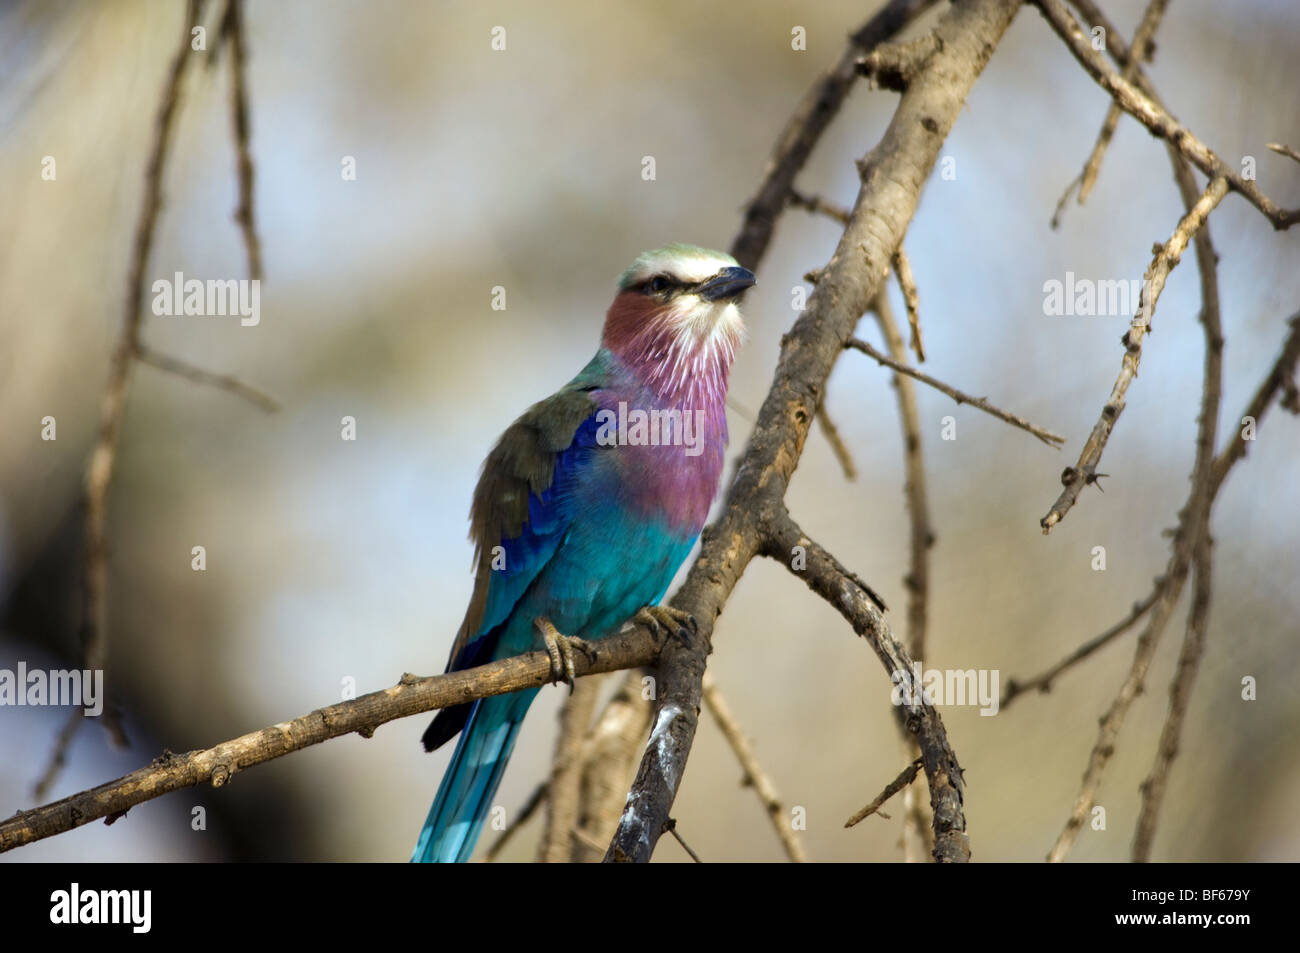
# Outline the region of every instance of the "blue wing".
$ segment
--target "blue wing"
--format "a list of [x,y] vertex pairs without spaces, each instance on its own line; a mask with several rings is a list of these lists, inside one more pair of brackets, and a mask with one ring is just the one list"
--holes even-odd
[[[575,517],[573,486],[578,474],[597,445],[596,408],[580,375],[570,386],[534,406],[507,430],[485,462],[471,510],[471,536],[478,550],[474,594],[448,660],[447,672],[465,669],[492,660],[512,612],[562,543]],[[430,752],[457,734],[463,727],[471,708],[469,704],[441,710],[422,739]]]

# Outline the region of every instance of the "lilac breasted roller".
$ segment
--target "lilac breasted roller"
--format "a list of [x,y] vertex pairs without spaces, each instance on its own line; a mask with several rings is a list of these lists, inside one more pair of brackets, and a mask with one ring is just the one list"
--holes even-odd
[[[632,618],[674,632],[690,621],[684,613],[658,604],[703,527],[720,479],[727,436],[725,401],[731,364],[744,330],[736,301],[756,278],[727,254],[675,243],[640,255],[620,278],[596,355],[566,386],[530,408],[507,429],[487,458],[471,504],[471,537],[476,549],[476,574],[471,601],[450,653],[448,672],[543,648],[551,655],[554,675],[572,683],[571,638],[595,640],[615,632]],[[413,862],[467,861],[475,847],[528,708],[538,688],[453,706],[438,713],[422,739],[429,752],[461,734],[413,853]]]

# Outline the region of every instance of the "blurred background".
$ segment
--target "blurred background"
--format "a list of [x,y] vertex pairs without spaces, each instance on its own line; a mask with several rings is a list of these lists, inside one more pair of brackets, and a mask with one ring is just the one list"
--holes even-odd
[[[251,3],[245,7],[257,220],[266,265],[258,327],[230,318],[145,317],[144,340],[158,350],[249,380],[280,398],[284,410],[268,416],[228,394],[136,365],[109,505],[111,688],[123,702],[131,749],[113,750],[99,724],[83,726],[49,800],[101,783],[171,751],[200,748],[339,700],[349,678],[361,693],[442,668],[472,586],[466,514],[481,459],[516,414],[569,379],[591,356],[618,272],[641,250],[675,240],[726,248],[787,116],[878,3],[720,3]],[[1056,201],[1089,154],[1108,104],[1034,9],[1019,14],[944,147],[958,174],[929,183],[906,243],[919,286],[929,372],[1068,436],[1062,452],[924,387],[918,389],[934,528],[928,667],[998,669],[1003,679],[1034,674],[1123,616],[1163,569],[1191,463],[1203,354],[1193,256],[1174,273],[1102,469],[1113,476],[1046,538],[1038,527],[1113,384],[1128,317],[1044,317],[1043,283],[1056,278],[1137,279],[1183,211],[1162,145],[1124,118],[1087,206],[1070,205],[1057,232],[1048,227]],[[78,668],[80,488],[126,288],[126,270],[159,93],[185,12],[179,1],[0,3],[0,668]],[[1210,637],[1153,852],[1154,860],[1300,860],[1300,773],[1300,420],[1273,409],[1214,510],[1216,581]],[[903,766],[883,670],[865,643],[780,566],[752,563],[717,626],[711,668],[786,803],[807,809],[807,850],[818,860],[898,860],[901,813],[842,828]],[[184,790],[0,859],[406,860],[452,747],[425,756],[420,716],[242,771],[228,788]],[[1260,187],[1281,206],[1300,205],[1300,166],[1266,150],[1267,141],[1300,145],[1300,7],[1288,0],[1179,0],[1164,19],[1150,75],[1174,114],[1231,163],[1255,155]],[[1060,679],[1052,694],[1025,697],[994,718],[952,707],[943,716],[966,773],[969,830],[976,861],[1041,861],[1069,813],[1097,726],[1132,658],[1132,633]],[[848,483],[820,433],[812,433],[788,499],[796,519],[883,595],[902,634],[908,537],[897,412],[887,373],[860,355],[846,354],[832,377],[827,404],[862,472]],[[228,58],[208,69],[200,52],[184,86],[149,277],[245,278],[228,111]],[[1232,194],[1213,216],[1227,337],[1221,446],[1273,360],[1300,298],[1300,229],[1281,234]],[[740,452],[767,388],[803,273],[829,259],[840,228],[790,209],[744,307],[750,332],[733,374],[732,456]],[[675,810],[680,832],[705,860],[781,860],[780,846],[717,728],[705,716]],[[1100,795],[1109,829],[1082,833],[1072,860],[1127,860],[1142,780],[1151,765],[1185,617],[1186,596],[1126,725]],[[880,138],[897,98],[861,83],[797,182],[802,190],[850,205],[858,185],[853,162]],[[0,816],[30,807],[66,710],[0,707]],[[529,716],[497,801],[513,812],[548,770],[562,690],[546,689]],[[1129,37],[1146,4],[1107,0],[1103,7]],[[540,826],[535,819],[504,856],[531,860]],[[1241,701],[1242,677],[1258,679],[1258,701]],[[207,571],[190,569],[193,546],[207,547]],[[339,439],[344,415],[357,418],[357,440]],[[939,439],[944,416],[957,417],[957,440]],[[669,838],[655,859],[688,860]],[[40,439],[44,416],[57,418],[57,441]],[[793,26],[807,29],[807,51],[791,50]],[[1107,571],[1092,571],[1093,546],[1106,547]],[[193,807],[207,809],[207,830],[190,830]],[[41,179],[42,157],[56,157],[57,180]],[[642,156],[656,157],[656,180],[642,181]],[[506,51],[489,47],[496,25],[506,27]],[[507,310],[491,310],[496,285],[507,288]],[[342,157],[355,157],[355,182],[340,176]],[[208,5],[209,48],[222,5]]]

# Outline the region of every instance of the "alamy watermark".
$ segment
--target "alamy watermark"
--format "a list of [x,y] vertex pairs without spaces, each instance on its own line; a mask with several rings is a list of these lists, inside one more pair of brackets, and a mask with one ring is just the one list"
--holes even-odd
[[159,316],[239,316],[242,327],[255,326],[260,323],[260,279],[210,279],[206,281],[195,278],[186,279],[182,272],[175,272],[173,279],[159,278],[152,283],[153,294],[152,313]]
[[42,706],[83,707],[85,716],[96,717],[102,714],[104,705],[103,670],[28,670],[25,661],[19,661],[16,670],[0,668],[0,706]]
[[892,673],[891,680],[894,684],[890,698],[894,705],[915,705],[923,703],[935,706],[980,706],[980,716],[997,715],[1000,705],[999,692],[1000,670],[943,670],[933,669],[923,670],[921,661],[914,661],[911,671],[899,670]]
[[1127,280],[1078,278],[1073,271],[1066,271],[1065,280],[1049,279],[1043,283],[1043,311],[1046,316],[1137,316],[1145,323],[1149,323],[1150,311],[1150,290],[1145,281],[1134,279]]
[[620,401],[617,409],[600,409],[596,415],[597,427],[596,442],[602,446],[684,446],[687,457],[699,456],[703,452],[704,410],[685,411],[680,409],[630,409],[625,401]]
[[95,890],[82,888],[78,882],[71,882],[69,890],[55,890],[50,894],[51,907],[49,917],[51,923],[58,925],[129,925],[135,934],[150,933],[151,922],[152,891],[148,889]]

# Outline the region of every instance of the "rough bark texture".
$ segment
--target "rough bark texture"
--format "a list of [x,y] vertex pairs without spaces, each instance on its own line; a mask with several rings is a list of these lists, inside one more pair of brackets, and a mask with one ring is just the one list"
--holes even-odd
[[[533,652],[470,669],[421,679],[406,674],[396,686],[317,710],[295,719],[252,732],[207,749],[177,755],[167,752],[151,764],[118,779],[30,811],[20,812],[0,824],[0,852],[104,818],[114,820],[137,804],[183,788],[211,781],[214,788],[228,783],[237,771],[355,731],[368,738],[378,726],[395,719],[455,705],[478,698],[551,683],[551,662],[546,652]],[[576,652],[574,658],[577,676],[643,666],[653,662],[659,651],[658,639],[643,627],[603,639],[594,653]]]

